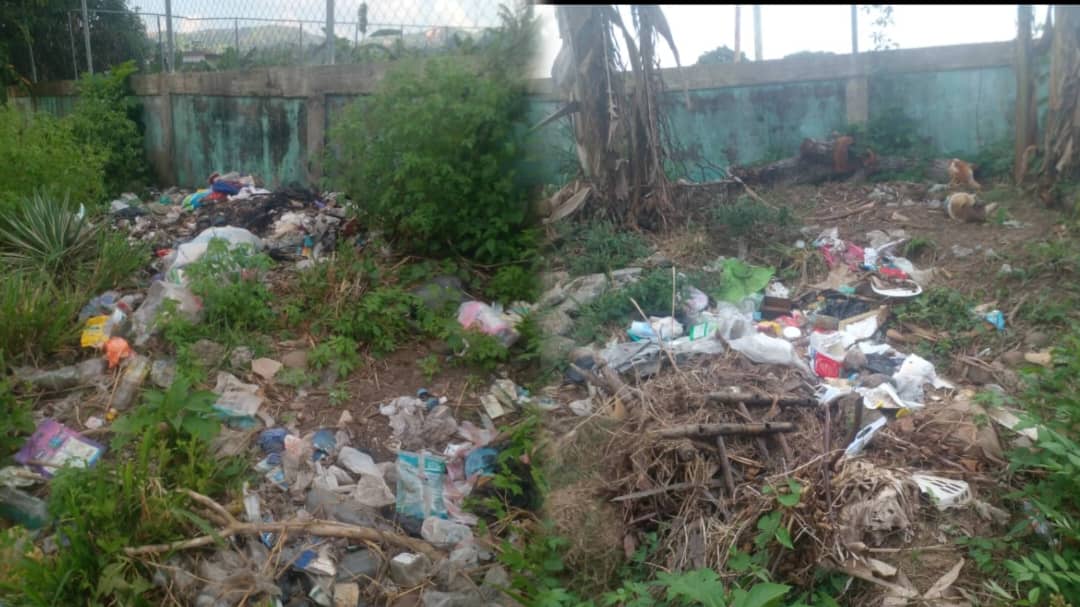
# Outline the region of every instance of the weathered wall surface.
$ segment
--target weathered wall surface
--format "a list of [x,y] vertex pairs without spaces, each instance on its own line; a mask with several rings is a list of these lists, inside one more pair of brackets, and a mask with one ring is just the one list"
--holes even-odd
[[[668,90],[664,98],[676,145],[673,157],[692,180],[718,178],[726,167],[794,155],[804,137],[822,138],[847,126],[903,113],[912,118],[920,135],[928,138],[939,152],[975,153],[1012,135],[1015,85],[1012,44],[1007,42],[792,59],[664,70]],[[267,68],[247,71],[135,77],[134,88],[143,101],[147,154],[162,184],[200,185],[211,172],[235,170],[257,174],[270,184],[318,181],[322,175],[320,160],[330,131],[350,102],[373,91],[387,68],[385,64],[304,68]],[[575,150],[565,118],[537,130],[525,172],[554,182],[564,181],[575,169]],[[61,115],[71,110],[74,89],[69,82],[40,85],[33,96],[14,99],[21,106]],[[538,122],[561,106],[550,80],[534,81],[531,119]]]

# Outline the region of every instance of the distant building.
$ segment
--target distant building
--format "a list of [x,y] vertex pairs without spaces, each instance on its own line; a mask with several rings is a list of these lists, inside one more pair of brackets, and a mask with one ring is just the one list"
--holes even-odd
[[221,54],[203,51],[184,51],[182,55],[182,64],[189,65],[195,65],[205,63],[214,68],[221,59]]

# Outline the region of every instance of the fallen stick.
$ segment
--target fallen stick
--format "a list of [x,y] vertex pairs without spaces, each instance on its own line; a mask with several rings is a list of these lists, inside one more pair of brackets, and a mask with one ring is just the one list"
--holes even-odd
[[211,545],[222,539],[238,535],[257,535],[268,532],[275,533],[302,531],[316,536],[345,538],[379,543],[383,542],[395,545],[411,551],[421,553],[435,560],[442,558],[442,553],[427,542],[399,534],[379,531],[369,528],[324,520],[266,522],[253,523],[241,522],[234,517],[223,507],[208,497],[189,490],[184,490],[194,501],[212,510],[221,519],[227,523],[214,534],[163,544],[157,544],[125,548],[125,554],[129,556],[141,556],[192,549]]
[[775,399],[768,397],[764,397],[738,392],[713,392],[706,395],[707,402],[721,404],[742,404],[748,406],[772,406],[774,402],[780,407],[814,407],[818,406],[817,400],[810,398],[792,397]]
[[713,480],[704,484],[693,482],[686,482],[676,483],[652,489],[640,491],[622,495],[611,499],[610,502],[619,502],[645,498],[668,492],[697,488],[710,488],[723,486],[723,482],[718,480]]
[[756,435],[783,432],[792,432],[796,429],[794,424],[789,422],[766,422],[764,423],[721,423],[680,425],[653,431],[655,435],[664,438],[677,438],[701,436],[734,435]]
[[[769,461],[769,452],[766,439],[760,436],[755,439],[758,447],[765,461]],[[737,406],[740,413],[748,422],[755,422],[744,402],[740,401]]]
[[735,486],[730,462],[722,435],[716,435],[716,441],[720,456],[721,464],[725,486],[731,499],[735,499]]

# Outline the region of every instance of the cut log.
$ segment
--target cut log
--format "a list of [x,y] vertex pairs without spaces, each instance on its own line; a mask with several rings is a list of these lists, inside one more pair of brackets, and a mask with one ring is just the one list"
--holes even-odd
[[749,423],[745,424],[733,423],[693,424],[675,426],[655,431],[655,435],[664,438],[676,438],[729,435],[756,435],[783,432],[791,432],[795,431],[795,424],[788,422],[767,422],[765,423]]
[[936,159],[928,161],[896,156],[884,157],[868,154],[861,156],[854,154],[852,144],[842,137],[840,145],[847,145],[846,154],[842,149],[839,154],[836,148],[838,140],[827,140],[805,139],[800,147],[798,156],[784,159],[761,166],[747,167],[732,167],[729,172],[733,176],[750,185],[816,185],[828,181],[868,175],[883,172],[906,172],[922,169],[929,180],[939,183],[948,182],[948,159]]

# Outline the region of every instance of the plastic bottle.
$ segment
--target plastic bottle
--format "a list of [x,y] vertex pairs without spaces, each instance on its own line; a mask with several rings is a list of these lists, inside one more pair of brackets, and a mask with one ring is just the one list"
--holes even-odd
[[113,397],[112,407],[120,411],[126,410],[132,403],[139,389],[149,373],[151,366],[150,358],[140,355],[134,355],[127,364],[122,377]]
[[30,529],[38,529],[44,526],[48,521],[48,514],[45,502],[35,497],[13,488],[0,486],[0,517],[6,519]]

